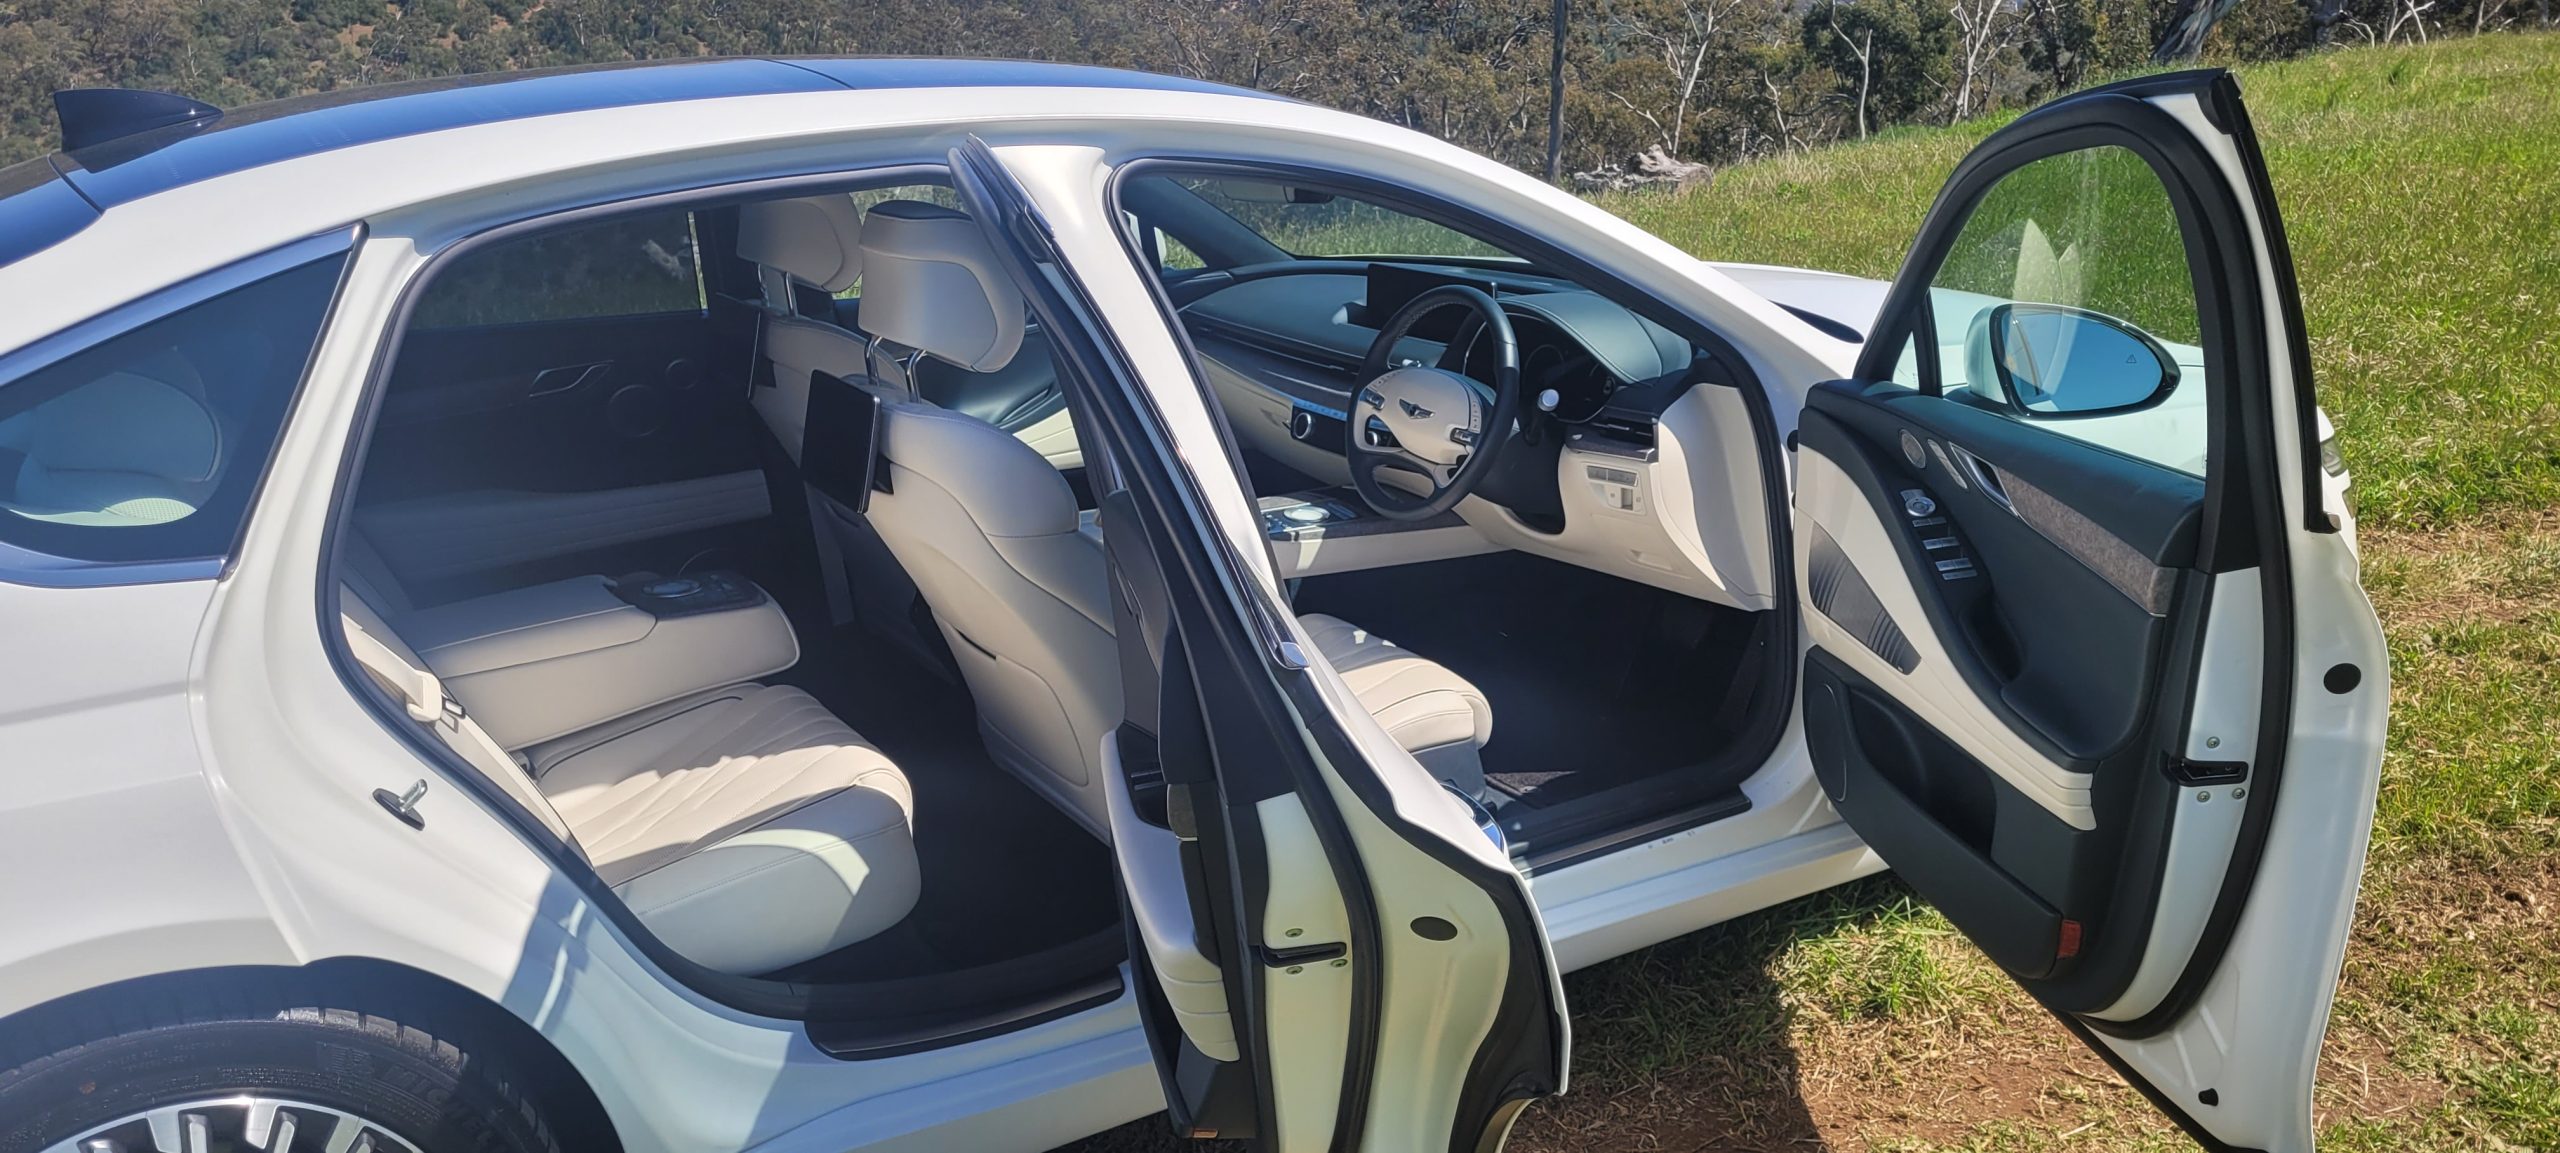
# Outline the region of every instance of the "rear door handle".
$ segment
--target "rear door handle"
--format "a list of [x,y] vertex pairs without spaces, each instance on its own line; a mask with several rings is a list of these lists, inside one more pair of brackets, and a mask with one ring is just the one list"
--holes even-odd
[[525,397],[531,399],[569,393],[601,378],[613,369],[614,361],[598,361],[580,364],[554,367],[546,369],[536,375]]

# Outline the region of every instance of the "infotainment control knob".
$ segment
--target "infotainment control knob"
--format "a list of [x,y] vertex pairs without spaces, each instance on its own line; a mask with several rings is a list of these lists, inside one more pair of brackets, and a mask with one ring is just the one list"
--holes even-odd
[[1536,398],[1536,405],[1541,412],[1552,413],[1557,407],[1561,400],[1560,393],[1552,388],[1540,390]]

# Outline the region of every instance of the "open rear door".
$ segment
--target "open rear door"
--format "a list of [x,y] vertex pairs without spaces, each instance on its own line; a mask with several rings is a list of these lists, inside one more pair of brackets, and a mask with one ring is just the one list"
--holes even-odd
[[[1304,658],[1313,646],[1275,594],[1198,513],[1210,500],[1182,461],[1221,456],[1217,443],[1176,445],[1050,225],[998,154],[973,138],[950,154],[960,197],[997,243],[1054,346],[1101,510],[1127,718],[1104,742],[1111,832],[1122,875],[1138,994],[1176,1132],[1199,1138],[1252,1138],[1266,1150],[1492,1151],[1529,1100],[1563,1090],[1567,1036],[1559,979],[1535,908],[1498,835],[1380,732],[1337,676]],[[1150,309],[1121,322],[1166,323]],[[1122,266],[1115,236],[1096,238]]]
[[1807,606],[1803,720],[1818,773],[1839,811],[1897,872],[2208,1149],[2310,1150],[2311,1084],[2365,857],[2389,698],[2385,650],[2339,509],[2323,507],[2315,411],[2289,253],[2235,82],[2211,70],[2153,77],[2058,99],[1996,133],[1963,162],[1933,208],[1882,310],[1855,379],[1815,387],[1798,428],[1796,565]]

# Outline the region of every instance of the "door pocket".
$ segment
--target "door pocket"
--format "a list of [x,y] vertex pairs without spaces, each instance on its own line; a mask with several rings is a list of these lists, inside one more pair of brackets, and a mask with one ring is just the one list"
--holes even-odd
[[1816,770],[1834,802],[1868,845],[2006,970],[2025,979],[2049,978],[2077,951],[2077,928],[2036,890],[1998,863],[2003,819],[2033,819],[2033,815],[1999,802],[2000,785],[1980,764],[1924,727],[1909,724],[1899,705],[1859,684],[1818,650],[1807,663],[1806,727]]

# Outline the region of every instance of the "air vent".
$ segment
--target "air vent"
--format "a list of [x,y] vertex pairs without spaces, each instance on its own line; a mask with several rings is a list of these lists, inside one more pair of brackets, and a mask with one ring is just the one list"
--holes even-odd
[[1656,421],[1649,415],[1631,413],[1616,409],[1604,409],[1584,425],[1589,431],[1646,448],[1656,447]]

